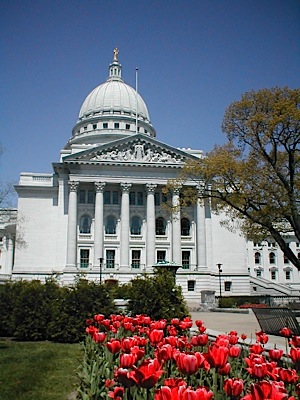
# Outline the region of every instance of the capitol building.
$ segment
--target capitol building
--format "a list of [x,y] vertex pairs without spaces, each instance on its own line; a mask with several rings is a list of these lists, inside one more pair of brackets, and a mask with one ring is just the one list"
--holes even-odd
[[[16,189],[18,196],[17,210],[10,210],[18,216],[18,222],[0,222],[0,280],[37,279],[43,280],[54,276],[63,284],[71,284],[79,275],[95,281],[114,280],[125,284],[137,275],[152,274],[156,265],[173,265],[178,267],[176,281],[182,288],[185,298],[190,301],[200,301],[202,291],[211,291],[218,295],[276,294],[281,295],[299,294],[299,274],[295,267],[284,259],[280,249],[273,243],[249,243],[238,233],[231,232],[221,225],[222,216],[213,213],[208,202],[191,206],[171,213],[163,206],[166,200],[163,190],[169,180],[175,178],[186,161],[204,157],[201,150],[175,148],[163,142],[163,132],[158,135],[151,121],[146,102],[136,90],[124,82],[117,49],[115,49],[113,59],[108,68],[108,78],[89,93],[83,102],[71,136],[61,151],[59,161],[52,164],[53,171],[48,174],[40,173],[21,173]],[[291,236],[289,245],[300,256],[300,245]],[[171,199],[173,205],[178,204],[180,192],[175,190]],[[22,238],[22,246],[15,239],[15,230]]]

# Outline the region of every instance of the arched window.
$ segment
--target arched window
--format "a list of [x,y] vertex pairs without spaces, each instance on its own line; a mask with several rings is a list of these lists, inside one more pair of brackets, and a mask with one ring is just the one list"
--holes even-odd
[[108,216],[106,220],[105,231],[106,234],[116,234],[116,224],[117,222],[115,217],[113,216]]
[[181,236],[189,236],[190,234],[190,221],[186,218],[182,218],[181,221]]
[[166,222],[163,217],[158,217],[156,220],[156,235],[165,235],[166,233]]
[[142,223],[140,218],[137,216],[133,216],[131,220],[131,226],[130,231],[131,229],[131,234],[136,235],[140,235],[141,233],[141,227]]
[[276,262],[276,257],[274,252],[270,252],[269,256],[269,260],[270,264],[275,264]]
[[258,252],[257,251],[254,255],[255,264],[260,264],[261,262],[261,254]]
[[89,234],[91,231],[91,217],[88,215],[83,215],[80,219],[80,233],[87,234]]

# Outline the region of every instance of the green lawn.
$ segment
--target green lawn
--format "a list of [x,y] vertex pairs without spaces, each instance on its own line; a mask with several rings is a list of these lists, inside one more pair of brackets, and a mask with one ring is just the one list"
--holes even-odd
[[82,355],[80,344],[60,344],[48,342],[22,342],[0,341],[0,400],[54,400],[75,399],[74,391],[76,393],[77,383],[76,370],[80,363]]

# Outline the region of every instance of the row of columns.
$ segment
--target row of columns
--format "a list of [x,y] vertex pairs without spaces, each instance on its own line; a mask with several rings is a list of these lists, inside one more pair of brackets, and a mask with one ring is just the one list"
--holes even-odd
[[[79,181],[70,181],[69,187],[67,250],[67,268],[72,268],[76,267],[77,255],[77,193]],[[120,244],[120,264],[125,267],[129,267],[130,260],[129,249],[130,216],[129,195],[132,183],[121,183],[121,221]],[[103,194],[105,183],[101,182],[95,182],[95,208],[94,231],[94,266],[100,266],[100,258],[103,258],[104,231],[103,210]],[[147,266],[152,266],[155,262],[155,243],[156,239],[155,226],[155,191],[157,184],[146,184],[147,200],[146,216],[147,220],[146,241],[146,262]],[[170,261],[181,264],[181,222],[179,204],[179,190],[174,190],[172,200],[174,211],[172,215],[172,252]],[[205,210],[204,206],[197,202],[197,241],[196,245],[197,249],[197,266],[206,266],[206,242],[205,219]]]

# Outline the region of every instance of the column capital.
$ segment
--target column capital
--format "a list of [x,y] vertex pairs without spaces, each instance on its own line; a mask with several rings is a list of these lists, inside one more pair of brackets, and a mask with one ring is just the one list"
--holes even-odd
[[78,186],[79,186],[79,182],[77,181],[70,181],[68,182],[69,186],[69,191],[72,192],[77,192]]
[[97,193],[101,192],[99,193],[103,192],[104,186],[105,188],[106,183],[102,182],[94,182],[95,192]]
[[124,193],[129,193],[130,189],[132,185],[131,183],[121,183],[120,186],[123,194]]
[[177,187],[175,188],[173,188],[172,191],[173,196],[179,196],[180,194],[180,189],[182,188]]
[[197,192],[197,196],[199,197],[203,197],[205,193],[205,186],[204,182],[200,182],[196,187]]
[[156,184],[148,183],[150,184],[146,184],[146,190],[147,194],[151,194],[155,193],[155,188],[156,190],[157,186]]

